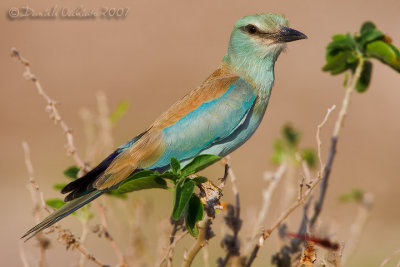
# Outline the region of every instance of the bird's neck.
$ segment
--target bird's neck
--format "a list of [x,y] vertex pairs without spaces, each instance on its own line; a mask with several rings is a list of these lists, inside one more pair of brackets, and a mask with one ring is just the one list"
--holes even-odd
[[229,54],[229,51],[224,58],[223,63],[228,65],[236,74],[245,79],[252,85],[257,92],[258,96],[262,99],[268,101],[274,81],[274,66],[276,58],[275,56],[267,56],[262,58],[254,56],[238,57],[240,56],[235,57]]

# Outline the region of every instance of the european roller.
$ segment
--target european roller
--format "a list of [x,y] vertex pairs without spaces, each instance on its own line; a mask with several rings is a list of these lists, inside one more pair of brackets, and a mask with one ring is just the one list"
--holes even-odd
[[283,15],[267,14],[257,14],[241,18],[235,24],[229,42],[227,51],[219,67],[199,86],[174,104],[158,118],[144,131],[128,142],[119,147],[96,167],[80,178],[68,184],[62,189],[61,193],[69,193],[65,198],[67,204],[47,217],[40,223],[28,231],[23,237],[31,238],[39,232],[55,223],[111,189],[117,188],[119,184],[133,173],[143,170],[156,170],[161,171],[169,169],[170,158],[175,157],[184,165],[200,154],[212,154],[224,157],[242,145],[251,137],[258,127],[265,113],[270,96],[274,81],[274,63],[288,42],[308,38],[304,34],[288,27],[288,21]]

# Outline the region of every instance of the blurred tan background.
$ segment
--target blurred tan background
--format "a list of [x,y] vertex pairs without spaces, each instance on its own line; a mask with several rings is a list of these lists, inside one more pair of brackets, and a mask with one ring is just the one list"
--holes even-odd
[[[262,172],[276,169],[270,162],[273,140],[280,135],[281,126],[289,121],[303,132],[302,146],[315,146],[315,132],[328,107],[340,104],[344,91],[342,87],[343,76],[333,77],[320,71],[324,61],[325,47],[333,33],[357,32],[362,22],[372,19],[382,31],[392,36],[394,45],[400,46],[400,2],[396,0],[321,1],[317,0],[289,1],[276,0],[264,1],[154,1],[74,1],[7,1],[0,2],[0,31],[2,38],[0,45],[1,99],[0,107],[1,133],[1,176],[0,211],[2,219],[0,253],[2,266],[22,266],[18,252],[18,238],[33,224],[31,201],[26,187],[27,177],[21,144],[24,140],[29,143],[36,177],[46,197],[59,197],[50,185],[63,181],[61,171],[75,162],[65,154],[64,145],[66,141],[59,128],[53,125],[44,110],[44,101],[37,95],[33,84],[22,79],[23,66],[10,58],[10,48],[14,46],[31,62],[32,70],[40,79],[47,93],[62,104],[58,107],[64,119],[73,129],[78,151],[84,156],[85,140],[79,110],[85,107],[96,109],[96,92],[104,91],[112,108],[125,98],[131,102],[131,107],[114,130],[116,146],[123,143],[147,127],[154,119],[177,99],[195,87],[217,67],[225,53],[231,29],[237,19],[248,14],[269,12],[282,13],[289,18],[292,27],[308,35],[310,39],[289,44],[287,51],[281,55],[276,65],[276,82],[265,119],[252,139],[232,155],[234,168],[238,177],[244,216],[256,213],[261,205]],[[399,162],[400,140],[400,75],[382,64],[374,64],[374,73],[369,92],[354,95],[340,140],[325,205],[321,217],[323,222],[334,225],[337,240],[345,240],[356,211],[355,204],[340,205],[336,199],[339,194],[358,186],[374,195],[375,201],[372,215],[350,266],[375,266],[400,246],[400,211],[399,206],[400,166]],[[20,7],[26,4],[39,11],[55,5],[74,8],[82,4],[86,8],[127,7],[131,10],[125,19],[62,20],[58,18],[53,20],[40,19],[8,20],[7,13],[11,7]],[[157,191],[153,192],[140,192],[136,196],[151,199],[153,209],[150,220],[156,222],[168,216],[172,205],[171,193]],[[54,241],[49,257],[50,266],[70,266],[76,256]],[[106,241],[90,238],[87,247],[106,262],[114,264],[116,259]],[[261,251],[255,266],[270,265],[270,255],[278,248],[272,239]],[[326,159],[330,135],[337,113],[336,109],[323,131],[323,152]],[[158,224],[142,226],[151,247],[156,247]],[[210,241],[213,253],[210,259],[213,267],[216,256],[224,255],[219,246],[220,235]],[[34,262],[38,254],[34,241],[25,245],[28,259]],[[207,173],[213,177],[219,177],[223,169],[217,166]],[[63,224],[66,228],[72,225],[79,233],[79,226],[68,218]],[[190,239],[176,252],[180,253],[192,243]],[[122,245],[125,241],[123,233],[115,233]],[[232,201],[229,185],[224,200]],[[264,225],[269,226],[276,217],[272,217]],[[216,226],[215,233],[221,234]]]

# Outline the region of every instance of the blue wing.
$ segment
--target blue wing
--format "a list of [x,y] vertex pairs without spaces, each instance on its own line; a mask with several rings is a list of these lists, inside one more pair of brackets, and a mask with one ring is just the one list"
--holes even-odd
[[174,124],[162,130],[164,143],[166,148],[163,154],[153,165],[147,168],[154,169],[162,168],[170,164],[170,157],[175,157],[181,161],[190,159],[197,155],[203,150],[210,147],[231,135],[241,124],[245,119],[250,110],[251,110],[257,96],[256,91],[245,80],[240,78],[228,88],[228,90],[221,96],[209,102],[204,103],[196,109],[189,113]]

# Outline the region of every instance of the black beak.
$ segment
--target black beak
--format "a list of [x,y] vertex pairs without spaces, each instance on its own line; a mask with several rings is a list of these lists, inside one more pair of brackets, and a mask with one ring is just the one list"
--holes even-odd
[[308,37],[304,34],[296,30],[286,27],[282,27],[280,31],[278,33],[274,34],[274,38],[273,39],[277,42],[283,43],[284,42],[290,42],[303,39],[307,39]]

